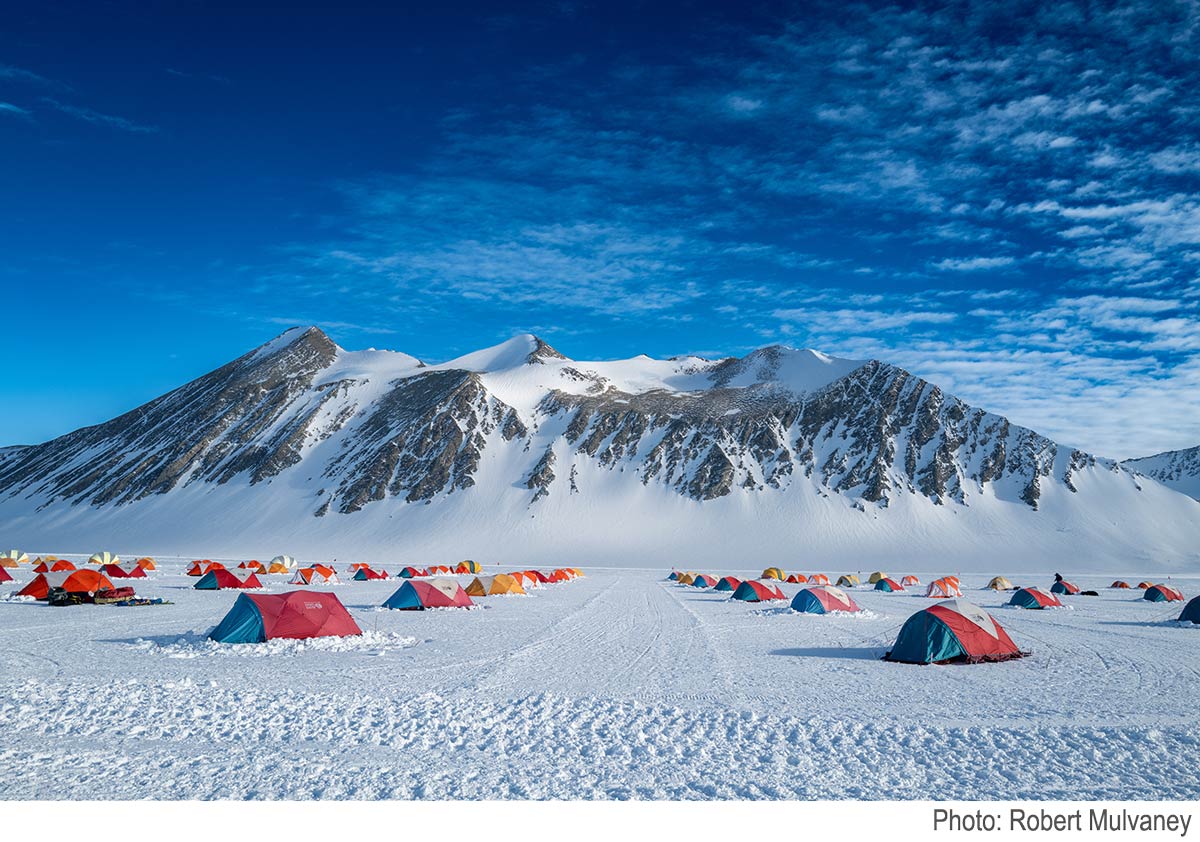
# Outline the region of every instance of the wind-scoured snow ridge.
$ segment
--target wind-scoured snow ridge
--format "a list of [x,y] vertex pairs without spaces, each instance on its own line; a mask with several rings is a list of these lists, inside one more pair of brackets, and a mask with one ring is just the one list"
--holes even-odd
[[1200,445],[1187,449],[1163,452],[1152,456],[1125,460],[1122,465],[1151,478],[1166,486],[1196,499],[1200,500]]
[[1161,568],[1190,570],[1200,562],[1200,504],[1112,461],[1067,447],[954,397],[908,371],[877,360],[849,360],[775,345],[723,361],[691,357],[590,362],[573,361],[531,334],[436,365],[396,351],[344,351],[317,328],[295,328],[225,366],[111,421],[42,444],[0,451],[0,522],[10,543],[88,546],[115,536],[172,551],[192,544],[198,552],[273,555],[280,542],[300,542],[316,555],[386,550],[425,555],[646,564],[730,556],[772,562],[802,554],[847,559],[967,555],[982,564],[1002,553],[1038,561],[1074,556],[1091,567],[1136,558]]

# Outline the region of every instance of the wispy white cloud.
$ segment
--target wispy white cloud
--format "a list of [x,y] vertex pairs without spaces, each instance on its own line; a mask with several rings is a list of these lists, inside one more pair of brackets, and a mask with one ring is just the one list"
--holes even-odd
[[137,133],[154,133],[160,130],[156,127],[135,122],[122,117],[106,114],[87,107],[69,104],[52,98],[42,98],[45,104],[65,114],[87,122],[123,131]]

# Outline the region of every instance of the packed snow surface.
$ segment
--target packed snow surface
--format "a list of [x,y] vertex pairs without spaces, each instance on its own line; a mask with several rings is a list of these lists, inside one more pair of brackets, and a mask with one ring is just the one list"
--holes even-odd
[[[0,601],[0,777],[2,798],[69,798],[776,799],[813,798],[1194,799],[1200,796],[1200,726],[1194,708],[1200,689],[1200,628],[1175,624],[1181,605],[1147,603],[1139,590],[1107,591],[1112,576],[1068,575],[1099,597],[1068,597],[1066,609],[1029,611],[1004,607],[1010,594],[979,590],[990,576],[965,575],[964,595],[990,612],[1032,656],[999,664],[921,667],[880,661],[906,618],[931,603],[919,588],[891,595],[859,587],[852,592],[865,614],[809,616],[664,581],[667,570],[588,568],[586,579],[534,589],[527,598],[479,598],[477,609],[395,613],[377,607],[401,582],[349,582],[333,589],[365,631],[361,637],[231,647],[208,642],[206,635],[236,601],[237,591],[194,591],[182,559],[160,560],[160,570],[134,583],[139,593],[175,603],[151,607],[81,606],[61,609],[30,601]],[[999,568],[1017,584],[1050,584],[1053,570],[1024,577]],[[2,598],[33,577],[25,566],[0,591]],[[915,572],[923,581],[954,570],[889,569],[894,577]],[[1172,579],[1189,598],[1200,591],[1200,578]],[[753,577],[759,570],[705,569],[699,572]],[[280,576],[264,576],[272,593],[290,589]],[[802,586],[784,585],[789,598]]]

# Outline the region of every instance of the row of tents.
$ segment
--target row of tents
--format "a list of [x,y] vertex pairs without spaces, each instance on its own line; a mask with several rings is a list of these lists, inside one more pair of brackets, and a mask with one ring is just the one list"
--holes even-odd
[[[282,594],[241,594],[229,612],[209,635],[212,640],[224,643],[257,643],[279,638],[298,639],[329,636],[351,636],[361,634],[360,628],[334,593],[298,590]],[[473,598],[525,593],[522,579],[536,585],[543,583],[566,582],[583,575],[577,568],[562,569],[564,576],[554,579],[534,570],[535,576],[527,579],[525,571],[476,577],[464,588],[457,580],[439,577],[408,578],[381,606],[393,610],[416,610],[470,608],[474,606]]]

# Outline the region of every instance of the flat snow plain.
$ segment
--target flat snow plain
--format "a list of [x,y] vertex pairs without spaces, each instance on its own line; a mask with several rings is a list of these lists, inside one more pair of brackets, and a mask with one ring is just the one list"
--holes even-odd
[[[666,570],[590,569],[586,578],[517,596],[481,598],[471,611],[391,612],[376,608],[399,582],[349,582],[333,588],[367,633],[360,639],[217,647],[203,638],[236,600],[236,591],[195,592],[180,560],[165,560],[136,590],[174,601],[170,606],[50,608],[43,603],[0,601],[0,797],[7,799],[214,798],[245,799],[723,799],[1200,799],[1200,716],[1200,628],[1173,623],[1182,606],[1144,602],[1139,591],[1107,591],[1112,575],[1068,577],[1102,595],[1071,598],[1068,610],[1026,611],[1003,606],[1009,595],[980,590],[987,577],[964,577],[964,595],[992,612],[1031,657],[1001,664],[920,667],[880,661],[906,617],[931,603],[915,589],[900,595],[854,590],[867,616],[809,616],[731,601],[726,595],[665,582]],[[33,574],[24,566],[0,594],[14,593]],[[1200,579],[1175,579],[1188,598],[1200,591]],[[264,577],[271,593],[292,589],[276,576]]]

